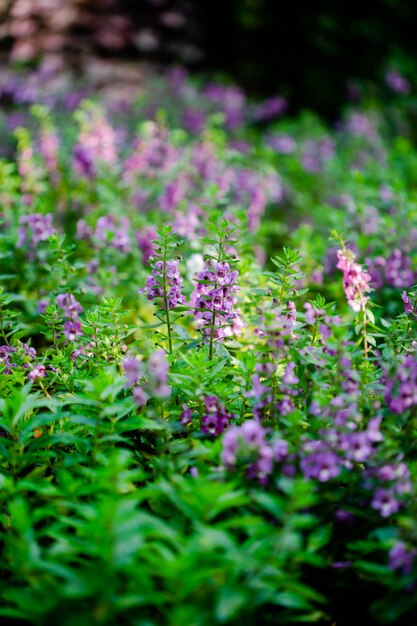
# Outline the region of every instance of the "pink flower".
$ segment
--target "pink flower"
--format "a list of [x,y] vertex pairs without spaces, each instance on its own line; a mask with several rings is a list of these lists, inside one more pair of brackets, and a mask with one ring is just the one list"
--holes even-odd
[[364,270],[360,264],[354,262],[356,256],[350,251],[345,249],[337,251],[338,261],[336,267],[342,271],[343,275],[343,285],[348,303],[353,310],[357,312],[364,309],[369,298],[365,294],[371,291],[370,283],[372,278],[369,273]]
[[32,381],[36,381],[38,379],[46,376],[46,369],[44,365],[36,365],[28,374],[28,379]]

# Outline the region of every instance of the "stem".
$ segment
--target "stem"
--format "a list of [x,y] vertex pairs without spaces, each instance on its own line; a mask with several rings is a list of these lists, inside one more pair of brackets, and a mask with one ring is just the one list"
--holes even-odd
[[215,309],[213,309],[212,316],[210,332],[209,349],[209,361],[211,361],[213,357],[213,353],[214,339],[215,318],[216,314]]
[[285,292],[286,283],[286,279],[284,278],[282,283],[280,293],[278,297],[278,306],[281,306],[282,304],[283,297]]
[[113,309],[112,314],[113,325],[114,327],[115,333],[114,338],[115,336],[115,345],[117,346],[119,343],[119,334],[118,321],[117,316],[115,311]]
[[[216,315],[216,311],[213,306],[211,325],[210,329],[209,350],[209,361],[211,361],[213,357],[214,337],[215,323]],[[222,255],[221,247],[224,239],[220,236],[219,245],[219,250],[218,254],[217,263],[220,263]],[[217,290],[218,286],[218,282],[214,282],[214,289]]]
[[366,311],[365,306],[362,307],[363,317],[363,326],[362,331],[364,343],[364,352],[365,358],[368,358],[368,345],[366,333]]
[[1,304],[0,307],[0,331],[6,345],[9,343],[7,337],[5,333],[3,322],[3,310]]
[[53,341],[53,345],[56,349],[57,345],[57,336],[55,322],[55,318],[53,318],[52,323]]
[[167,255],[166,240],[164,243],[163,269],[163,297],[165,309],[166,320],[168,341],[168,353],[172,354],[173,349],[172,332],[170,318],[169,305],[167,292],[166,277],[166,267]]
[[38,382],[40,386],[44,392],[47,397],[47,398],[51,399],[51,395],[49,393],[41,380],[38,380]]

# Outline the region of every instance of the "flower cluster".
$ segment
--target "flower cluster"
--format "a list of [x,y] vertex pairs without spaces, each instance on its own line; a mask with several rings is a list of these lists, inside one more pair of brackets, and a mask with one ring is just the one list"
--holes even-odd
[[410,93],[411,89],[411,85],[409,81],[401,74],[397,70],[391,69],[386,73],[385,78],[386,83],[389,88],[393,91],[399,93],[406,94]]
[[417,315],[416,310],[416,301],[411,299],[410,298],[406,291],[404,290],[401,297],[404,304],[404,310],[408,315],[412,315],[416,316]]
[[114,215],[106,215],[99,218],[94,229],[89,226],[83,218],[77,222],[77,238],[82,239],[91,240],[97,248],[105,248],[110,247],[125,254],[130,252],[131,247],[130,238],[130,221],[128,217],[123,217],[117,220]]
[[154,397],[162,399],[167,398],[170,394],[170,388],[168,384],[168,372],[169,366],[166,357],[166,353],[162,350],[157,350],[150,355],[146,364],[141,362],[133,356],[127,356],[123,361],[123,367],[127,387],[133,387],[133,399],[138,406],[142,407],[146,405],[149,397]]
[[268,431],[256,420],[247,420],[242,425],[232,427],[223,435],[221,459],[224,466],[229,470],[235,469],[239,464],[243,464],[246,468],[246,473],[249,478],[254,478],[264,484],[272,473],[276,464],[281,464],[288,459],[288,445],[286,441],[280,438],[267,440]]
[[417,550],[408,548],[405,543],[401,541],[397,541],[391,549],[389,553],[389,566],[391,570],[398,572],[407,577],[412,571],[417,554]]
[[148,262],[150,258],[154,256],[155,252],[155,245],[153,242],[157,235],[156,230],[152,227],[147,227],[135,232],[135,236],[137,244],[142,254],[143,261],[144,263]]
[[185,298],[182,292],[182,284],[183,280],[179,272],[179,259],[165,261],[159,260],[151,264],[152,268],[152,273],[146,277],[146,284],[144,288],[140,290],[140,293],[145,293],[148,300],[153,300],[157,299],[161,301],[160,305],[162,309],[174,309],[179,305],[185,303]]
[[297,148],[297,144],[295,140],[292,136],[283,134],[272,134],[267,137],[267,144],[275,151],[280,154],[291,154],[295,152]]
[[2,373],[6,374],[10,374],[11,370],[10,368],[15,366],[15,364],[10,362],[10,354],[16,350],[14,346],[2,345],[0,348],[0,366],[3,368]]
[[33,260],[37,249],[40,243],[47,240],[56,233],[56,231],[52,224],[52,213],[45,214],[36,213],[28,215],[24,215],[20,217],[19,221],[18,238],[17,247],[20,248],[27,246],[30,259]]
[[254,331],[257,336],[266,342],[270,351],[280,358],[284,358],[288,351],[288,346],[292,343],[295,338],[294,331],[296,324],[296,310],[295,303],[289,299],[284,307],[265,309],[260,313],[260,320],[258,326]]
[[64,323],[64,333],[69,341],[73,341],[83,333],[79,318],[79,314],[82,312],[83,308],[72,294],[59,294],[56,299],[58,307],[63,311],[66,319]]
[[0,345],[0,367],[5,368],[1,370],[3,374],[12,374],[12,368],[17,368],[20,364],[25,370],[32,368],[32,363],[36,356],[36,351],[33,347],[29,346],[25,342],[17,345]]
[[369,273],[364,270],[360,264],[355,263],[355,257],[353,253],[346,249],[337,251],[338,262],[336,267],[342,271],[343,275],[343,285],[349,306],[356,312],[363,311],[369,298],[365,294],[371,291],[370,283],[371,277]]
[[191,296],[191,303],[194,308],[194,315],[197,321],[198,327],[203,336],[207,340],[212,336],[215,341],[220,341],[234,332],[238,333],[242,323],[240,313],[236,306],[237,300],[235,296],[239,288],[237,284],[238,271],[231,269],[229,263],[225,261],[216,263],[206,262],[204,269],[196,274],[196,287]]
[[46,376],[46,368],[44,365],[40,364],[34,367],[28,374],[28,379],[32,381],[35,381]]
[[365,474],[365,487],[373,491],[373,496],[371,506],[383,517],[387,517],[395,513],[400,509],[403,496],[408,494],[412,491],[412,486],[409,469],[404,462],[399,462],[380,465],[379,467],[368,468]]
[[181,201],[185,199],[187,191],[191,186],[192,181],[187,173],[182,172],[171,181],[166,184],[161,195],[159,197],[159,206],[161,210],[167,213],[172,213],[177,208]]
[[78,141],[73,150],[73,163],[74,169],[79,176],[91,179],[96,173],[97,164],[115,165],[117,161],[116,143],[116,139],[114,130],[107,120],[104,114],[101,110],[88,102],[79,114],[81,125]]
[[302,155],[302,165],[306,172],[313,174],[317,174],[324,170],[327,164],[334,157],[335,148],[333,140],[327,137],[325,137],[315,140],[316,139],[307,140],[304,145]]
[[205,413],[201,420],[201,429],[204,434],[208,434],[213,436],[217,436],[224,432],[230,424],[230,420],[236,416],[233,415],[226,412],[224,406],[220,405],[218,398],[215,396],[207,396],[204,401],[205,409]]
[[287,107],[287,102],[283,97],[279,96],[274,96],[269,98],[263,102],[258,106],[254,108],[252,113],[253,117],[256,121],[264,122],[269,121],[277,117],[283,113]]
[[332,316],[328,314],[324,308],[320,308],[309,302],[304,304],[305,312],[305,319],[307,323],[314,327],[317,327],[321,337],[324,341],[328,339],[332,336],[332,326],[337,326],[340,322],[340,316]]
[[417,360],[411,355],[406,355],[397,363],[392,372],[385,370],[385,383],[384,398],[387,405],[392,412],[399,414],[417,405]]
[[124,164],[123,173],[124,179],[127,181],[134,179],[135,175],[140,174],[150,178],[154,177],[163,172],[168,172],[176,162],[176,152],[169,139],[169,135],[165,126],[152,122],[148,122],[144,127],[142,138],[136,142],[133,153],[127,159]]
[[416,271],[412,269],[410,256],[403,250],[396,248],[392,252],[387,258],[379,256],[367,260],[367,264],[372,283],[375,288],[380,288],[385,285],[396,288],[408,288],[414,285],[417,280],[417,275]]
[[262,418],[263,410],[271,403],[273,399],[271,386],[267,383],[267,379],[270,378],[276,369],[276,365],[272,362],[264,359],[259,358],[255,367],[255,373],[252,375],[251,380],[252,387],[245,395],[249,398],[254,398],[253,410],[255,418],[260,420]]
[[299,393],[296,387],[300,381],[295,372],[296,364],[293,360],[286,364],[285,370],[280,382],[279,391],[283,396],[277,404],[277,409],[281,415],[287,415],[293,411],[295,407],[293,403],[293,399]]

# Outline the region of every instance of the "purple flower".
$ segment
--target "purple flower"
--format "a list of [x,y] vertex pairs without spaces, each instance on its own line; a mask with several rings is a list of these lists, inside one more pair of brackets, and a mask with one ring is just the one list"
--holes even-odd
[[78,144],[73,147],[73,165],[74,169],[81,177],[86,178],[91,180],[94,176],[95,172],[94,167],[93,160],[86,149],[82,145]]
[[205,410],[206,412],[201,421],[201,429],[203,433],[212,435],[213,436],[217,436],[225,431],[229,425],[231,420],[234,416],[227,413],[224,407],[220,405],[216,396],[207,396],[205,399]]
[[351,567],[352,566],[352,562],[350,561],[336,561],[331,564],[331,568],[334,569],[338,570],[339,569],[346,569]]
[[335,513],[334,518],[339,522],[345,524],[349,524],[356,520],[355,515],[350,512],[343,509],[338,509]]
[[287,107],[287,102],[283,97],[279,96],[275,96],[266,100],[261,104],[256,107],[253,112],[253,118],[257,121],[267,122],[275,118],[283,113]]
[[79,315],[83,309],[79,302],[75,298],[72,294],[59,294],[56,299],[58,307],[64,311],[64,314],[67,319],[64,323],[64,333],[69,341],[74,341],[79,336],[83,334],[82,328],[79,319]]
[[66,317],[74,321],[78,319],[78,315],[82,312],[83,308],[82,307],[72,294],[59,294],[56,299],[57,306],[63,310]]
[[340,472],[341,460],[335,453],[328,451],[320,451],[308,455],[301,460],[301,468],[306,478],[314,478],[322,482],[326,482],[338,476]]
[[28,379],[32,381],[35,381],[46,376],[46,369],[44,365],[36,365],[28,374]]
[[95,230],[92,235],[93,239],[98,246],[99,247],[106,247],[108,246],[125,254],[130,252],[131,248],[129,231],[130,227],[130,220],[126,217],[122,217],[118,220],[112,215],[105,215],[98,219]]
[[299,378],[295,375],[294,371],[296,366],[295,362],[291,362],[287,363],[286,368],[284,374],[282,378],[282,382],[286,385],[295,385],[299,383]]
[[159,205],[162,211],[169,213],[171,213],[177,208],[179,204],[185,197],[190,185],[188,176],[181,174],[175,179],[167,184],[162,194],[159,198]]
[[406,291],[403,291],[402,294],[402,300],[404,304],[404,309],[407,314],[411,314],[414,312],[414,308],[412,304],[411,303],[410,299],[407,294]]
[[394,571],[399,571],[406,576],[410,574],[413,568],[414,563],[417,551],[415,549],[411,550],[407,548],[405,544],[401,541],[398,541],[391,549],[389,553],[389,567]]
[[278,439],[273,442],[272,447],[273,457],[275,461],[281,462],[285,460],[288,456],[288,443],[282,439]]
[[21,216],[19,220],[18,240],[17,247],[22,247],[27,245],[32,257],[40,242],[47,240],[57,232],[52,225],[52,214],[49,213],[44,215],[39,213],[34,214]]
[[138,174],[151,178],[159,175],[168,172],[176,162],[177,153],[174,147],[170,144],[167,130],[163,125],[159,125],[154,122],[147,122],[144,135],[135,145],[134,151],[124,163],[124,179],[128,182]]
[[189,108],[184,111],[182,118],[183,125],[186,130],[192,133],[199,134],[203,131],[206,119],[204,113],[197,109]]
[[160,398],[167,398],[170,394],[170,388],[168,385],[168,375],[169,365],[164,351],[160,349],[152,353],[148,361],[147,365],[153,389],[153,393]]
[[332,139],[325,137],[320,139],[310,139],[305,142],[302,155],[302,164],[305,170],[306,171],[313,174],[318,174],[324,169],[328,161],[334,157],[334,145]]
[[73,166],[78,175],[91,179],[95,175],[97,166],[104,164],[113,166],[117,163],[116,140],[116,136],[114,130],[108,122],[103,112],[97,107],[81,110],[81,128],[78,139],[78,143],[74,146],[73,155]]
[[402,250],[398,248],[393,250],[392,254],[387,258],[385,268],[385,278],[388,285],[397,288],[408,288],[415,284],[416,278],[416,273],[411,268],[411,258]]
[[376,417],[371,419],[368,423],[367,432],[367,436],[369,440],[374,443],[379,442],[383,440],[383,436],[380,431],[381,417]]
[[11,372],[10,368],[16,366],[12,363],[10,363],[10,354],[16,351],[16,348],[11,346],[6,345],[2,345],[0,348],[0,367],[2,364],[5,368],[3,371],[4,374],[10,374]]
[[142,231],[136,231],[135,235],[138,246],[142,253],[143,261],[144,263],[148,262],[151,257],[155,254],[155,246],[153,242],[157,235],[156,231],[153,227],[144,228]]
[[231,468],[235,466],[237,461],[237,453],[239,449],[240,429],[239,427],[233,427],[228,429],[224,435],[222,441],[222,445],[221,460],[224,466]]
[[240,425],[240,434],[244,442],[249,446],[254,446],[259,447],[264,444],[266,431],[259,423],[258,421],[253,420],[249,420]]
[[81,325],[78,320],[66,320],[63,327],[65,335],[69,341],[74,341],[78,337],[83,334]]
[[274,464],[274,454],[272,448],[268,445],[261,445],[259,448],[257,461],[248,467],[248,477],[255,477],[263,483],[264,483],[273,470]]
[[123,367],[124,373],[126,380],[127,386],[132,386],[136,385],[139,379],[143,374],[141,365],[139,361],[133,356],[127,356],[123,361]]
[[375,491],[371,504],[372,508],[378,511],[382,517],[387,517],[397,512],[400,507],[400,503],[396,500],[392,491],[387,489],[379,488]]
[[186,425],[192,422],[192,410],[185,404],[182,405],[183,410],[180,417],[181,424]]
[[210,336],[212,327],[215,341],[221,341],[234,330],[237,334],[242,323],[240,313],[236,306],[236,300],[235,295],[239,288],[236,281],[239,272],[230,269],[230,265],[223,261],[215,264],[206,261],[204,269],[196,274],[197,285],[191,296],[191,303],[194,308],[194,315],[201,333],[207,341]]
[[59,143],[59,139],[57,135],[53,130],[52,127],[48,128],[43,128],[39,138],[39,148],[45,162],[46,168],[50,176],[52,182],[56,184],[58,182],[59,160],[58,156],[60,147]]
[[410,93],[411,89],[411,85],[409,81],[396,70],[391,70],[386,73],[385,77],[386,83],[391,90],[398,93],[406,94]]
[[[174,309],[179,305],[185,303],[185,298],[182,293],[182,279],[178,269],[179,263],[179,259],[166,261],[156,261],[152,266],[152,274],[147,276],[145,286],[139,293],[146,293],[147,300],[161,300],[160,305],[162,309]],[[165,282],[165,290],[164,287],[164,280]]]
[[296,151],[297,145],[294,139],[289,135],[272,135],[267,138],[267,142],[270,147],[277,152],[283,154],[290,154]]
[[39,300],[37,304],[37,312],[42,315],[44,314],[47,307],[49,303],[47,302],[49,301],[44,298],[40,300]]
[[136,386],[133,391],[133,399],[136,404],[140,407],[142,407],[146,405],[148,398],[147,394],[145,392],[142,387],[138,386]]
[[252,389],[245,393],[246,397],[252,397],[256,399],[255,403],[253,407],[255,417],[259,419],[261,418],[261,413],[262,409],[272,402],[272,395],[271,388],[267,385],[262,382],[258,374],[254,374],[251,379],[252,383]]
[[417,404],[417,361],[412,355],[405,355],[397,364],[392,373],[385,369],[385,389],[384,398],[390,410],[396,413],[401,413]]
[[341,436],[341,450],[344,450],[348,459],[361,463],[367,460],[373,451],[371,443],[366,432],[356,432],[352,433],[348,433]]
[[[410,255],[402,249],[396,248],[392,252],[387,258],[379,256],[367,260],[373,286],[379,289],[385,285],[400,289],[409,288],[415,284],[417,277],[417,273],[412,269]],[[407,298],[407,294],[403,291],[403,299],[405,306],[406,313],[413,312],[407,310],[407,305],[409,305],[409,301],[404,300],[404,297]]]
[[270,444],[266,439],[267,431],[257,420],[250,420],[245,422],[240,426],[236,426],[229,429],[223,437],[221,458],[224,466],[229,469],[233,469],[240,460],[247,466],[247,477],[259,480],[263,485],[267,481],[269,476],[273,471],[276,464],[288,459],[288,443],[281,439],[273,440]]

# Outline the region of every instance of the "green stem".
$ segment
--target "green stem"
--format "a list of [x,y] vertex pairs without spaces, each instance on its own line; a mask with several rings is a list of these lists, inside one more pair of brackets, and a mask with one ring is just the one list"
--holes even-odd
[[[211,324],[210,332],[209,349],[209,361],[211,361],[213,357],[214,337],[215,324],[216,316],[216,310],[213,308]],[[221,247],[224,239],[220,236],[219,245],[219,251],[217,261],[217,263],[220,263],[222,255]],[[218,287],[218,284],[219,283],[215,282],[214,287],[215,291]]]
[[165,309],[166,320],[168,341],[168,353],[172,354],[173,349],[172,332],[170,317],[168,297],[167,291],[166,278],[166,271],[167,253],[166,240],[164,243],[163,269],[163,297]]
[[7,337],[5,333],[3,321],[3,310],[1,304],[0,307],[0,331],[6,345],[9,343]]
[[117,316],[115,311],[113,309],[112,314],[113,324],[115,332],[114,338],[115,336],[115,341],[116,347],[119,343],[119,334],[118,321]]
[[368,357],[368,346],[366,330],[366,322],[367,324],[366,315],[366,311],[365,306],[362,307],[363,315],[363,326],[362,330],[364,342],[364,355],[367,360]]
[[216,315],[215,310],[214,308],[213,310],[211,324],[210,332],[209,349],[209,361],[211,361],[213,357],[214,336],[215,320]]

